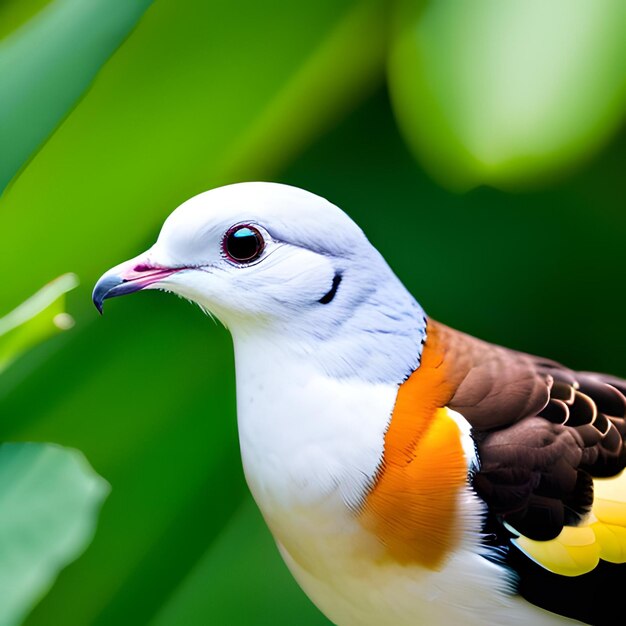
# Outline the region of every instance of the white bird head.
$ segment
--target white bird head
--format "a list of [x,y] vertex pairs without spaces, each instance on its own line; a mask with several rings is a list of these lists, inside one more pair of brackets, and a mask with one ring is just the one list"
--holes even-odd
[[[261,332],[287,338],[307,352],[318,352],[320,341],[343,340],[354,332],[387,335],[393,350],[393,336],[422,334],[423,312],[399,282],[382,257],[369,242],[360,228],[339,208],[322,198],[301,189],[276,183],[251,182],[225,186],[197,195],[181,205],[167,218],[156,242],[148,251],[111,269],[100,278],[93,292],[93,302],[101,312],[104,299],[145,289],[158,289],[175,293],[195,302],[218,318],[237,337]],[[362,358],[361,365],[365,366],[368,359]]]

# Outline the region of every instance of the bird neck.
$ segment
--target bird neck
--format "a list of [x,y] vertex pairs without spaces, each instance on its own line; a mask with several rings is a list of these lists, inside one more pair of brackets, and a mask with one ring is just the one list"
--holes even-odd
[[271,325],[252,328],[241,325],[231,326],[235,351],[239,432],[246,477],[257,501],[264,511],[275,508],[270,502],[281,502],[284,507],[292,506],[294,501],[318,502],[334,494],[344,504],[356,504],[371,485],[383,454],[384,437],[393,409],[399,386],[419,364],[426,324],[423,311],[398,282],[395,289],[375,288],[337,328],[322,327],[313,332],[291,332],[288,327],[281,332]]
[[[320,373],[333,379],[346,380],[353,379],[368,383],[383,383],[400,385],[419,365],[426,336],[427,319],[424,311],[385,264],[376,281],[356,276],[352,278],[353,292],[348,291],[350,281],[344,279],[337,302],[330,304],[334,309],[322,307],[267,323],[250,320],[229,325],[235,345],[238,360],[250,363],[253,368],[266,368],[270,357],[276,360],[277,367],[288,362],[294,365],[305,363]],[[264,346],[251,351],[248,346]]]
[[385,430],[394,405],[398,386],[394,384],[371,383],[353,378],[340,379],[325,374],[312,359],[304,359],[284,342],[271,341],[260,334],[253,338],[235,339],[237,386],[237,407],[240,442],[245,473],[251,490],[264,513],[302,506],[317,505],[331,497],[344,504],[357,503],[374,479],[383,450]]

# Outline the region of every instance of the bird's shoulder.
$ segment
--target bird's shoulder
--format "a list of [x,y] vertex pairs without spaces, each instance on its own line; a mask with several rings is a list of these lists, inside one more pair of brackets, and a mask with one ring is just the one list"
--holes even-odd
[[470,473],[471,486],[488,507],[490,530],[501,537],[506,536],[538,565],[551,572],[569,576],[579,576],[593,571],[601,560],[613,563],[626,563],[626,440],[626,381],[605,374],[574,371],[554,361],[494,345],[430,320],[428,324],[428,338],[424,347],[424,362],[441,368],[450,384],[445,405],[462,414],[471,426],[479,463]]

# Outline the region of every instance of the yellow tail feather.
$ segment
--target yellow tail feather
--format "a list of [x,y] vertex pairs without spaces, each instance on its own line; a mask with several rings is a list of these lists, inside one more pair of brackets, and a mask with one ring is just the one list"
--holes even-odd
[[577,576],[593,570],[601,559],[614,563],[626,563],[626,470],[616,477],[594,480],[594,502],[592,511],[585,523],[576,527],[565,527],[555,539],[547,541],[534,541],[522,535],[513,541],[527,556],[549,571],[566,576]]

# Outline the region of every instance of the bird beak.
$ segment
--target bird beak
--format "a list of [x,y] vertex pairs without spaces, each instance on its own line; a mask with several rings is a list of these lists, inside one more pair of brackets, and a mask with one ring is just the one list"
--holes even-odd
[[145,263],[145,258],[142,263],[141,256],[121,264],[108,271],[97,281],[92,294],[92,299],[95,306],[102,315],[103,300],[135,292],[150,286],[185,268],[174,268],[158,267]]

